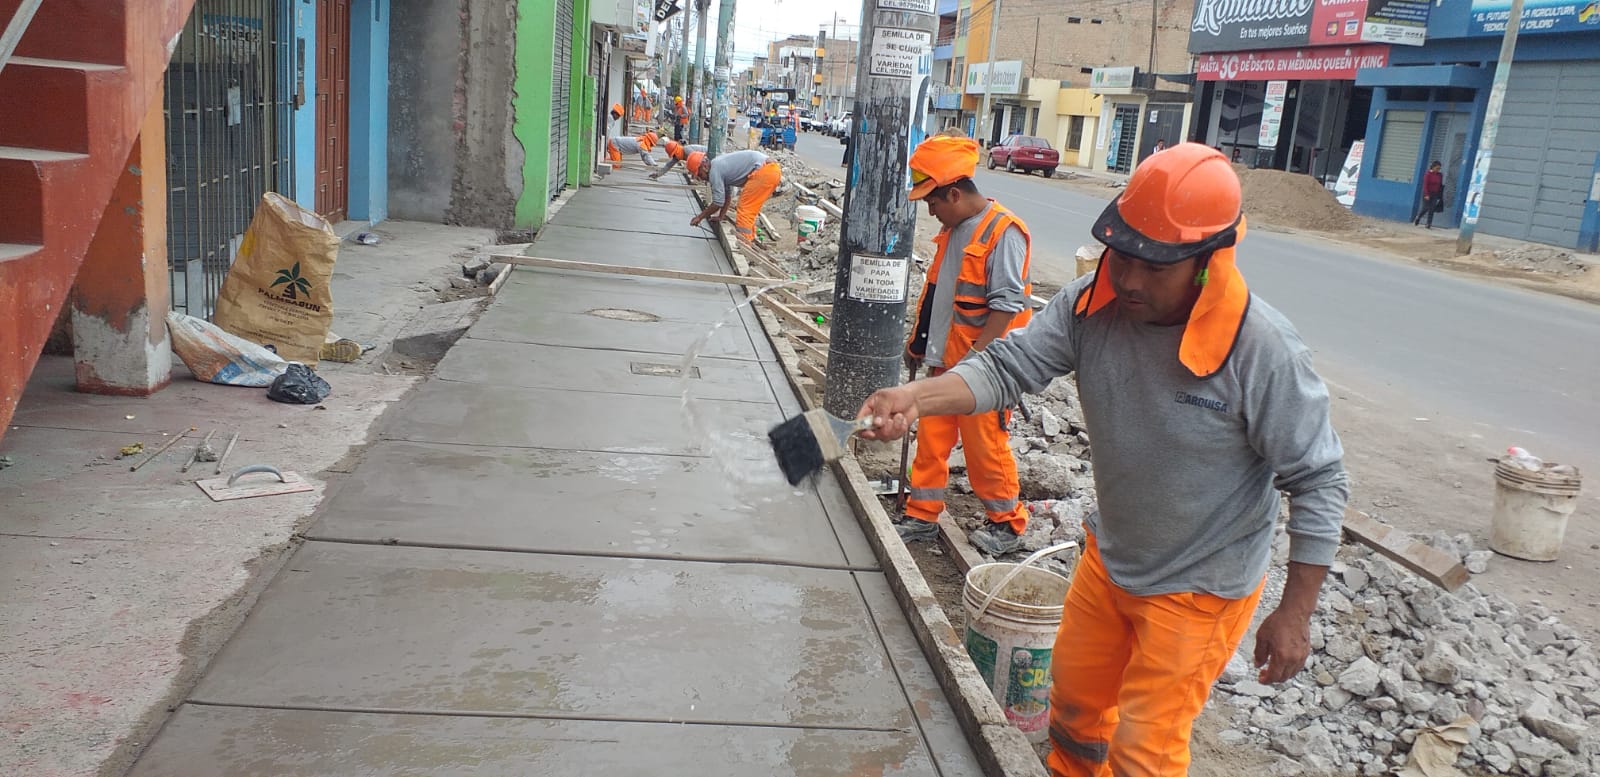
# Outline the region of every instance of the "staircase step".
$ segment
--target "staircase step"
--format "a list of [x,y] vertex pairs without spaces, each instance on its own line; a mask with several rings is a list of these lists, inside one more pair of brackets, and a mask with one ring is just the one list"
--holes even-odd
[[113,92],[123,81],[123,69],[117,66],[86,62],[22,57],[15,57],[0,73],[0,105],[49,105],[49,110],[36,111],[25,121],[0,121],[0,145],[32,147],[75,152],[89,151],[92,106],[112,99]]
[[88,159],[88,155],[84,153],[27,147],[0,146],[0,160],[20,160],[34,162],[63,162],[83,160]]
[[45,201],[49,183],[68,171],[59,168],[89,160],[86,154],[22,147],[0,146],[0,212],[6,215],[0,219],[0,243],[45,243],[46,212]]
[[0,263],[25,257],[37,251],[42,249],[42,245],[32,244],[0,243]]
[[[14,54],[29,57],[54,57],[69,53],[76,59],[103,64],[119,65],[126,63],[128,0],[46,0],[39,8],[18,45]],[[22,0],[0,0],[0,28],[10,21]]]

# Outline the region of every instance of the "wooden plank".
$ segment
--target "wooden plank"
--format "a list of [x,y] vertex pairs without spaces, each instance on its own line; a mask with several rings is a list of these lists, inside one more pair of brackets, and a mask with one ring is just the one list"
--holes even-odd
[[514,265],[550,269],[658,278],[729,285],[764,286],[779,283],[786,285],[802,285],[802,281],[779,281],[774,279],[668,269],[615,265],[512,254],[495,253],[490,255],[491,260]]
[[801,313],[831,313],[833,305],[829,304],[820,304],[798,303],[789,306],[794,310]]
[[1470,574],[1459,560],[1422,542],[1401,531],[1382,523],[1359,511],[1346,510],[1343,526],[1346,535],[1358,542],[1369,547],[1423,578],[1448,591],[1456,591],[1470,579]]
[[958,527],[952,528],[952,521],[947,518],[939,522],[941,544],[964,577],[974,567],[988,562],[978,553]]
[[781,238],[783,233],[777,228],[774,225],[766,215],[762,213],[759,218],[768,233],[776,238]]
[[821,342],[829,342],[829,335],[818,327],[808,318],[776,300],[769,297],[764,299],[765,304],[781,317],[798,327],[802,332]]
[[820,388],[826,389],[826,375],[824,371],[810,362],[804,359],[799,359],[798,365],[801,372],[808,377]]
[[805,340],[795,333],[791,331],[785,331],[784,333],[792,342],[795,346],[809,355],[822,364],[826,364],[828,356],[827,350]]

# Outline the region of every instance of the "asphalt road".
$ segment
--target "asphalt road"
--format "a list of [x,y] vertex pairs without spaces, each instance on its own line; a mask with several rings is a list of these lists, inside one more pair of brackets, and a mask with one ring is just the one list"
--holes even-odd
[[[1240,262],[1253,291],[1286,314],[1314,350],[1321,372],[1338,390],[1352,392],[1385,410],[1385,416],[1421,424],[1451,420],[1497,448],[1516,443],[1550,459],[1574,463],[1594,476],[1600,475],[1600,306],[1443,272],[1398,258],[1306,236],[1253,229],[1239,247]],[[1020,215],[1032,232],[1036,278],[1071,278],[1075,248],[1087,242],[1090,226],[1107,201],[1038,176],[978,170],[979,188]],[[796,150],[822,170],[840,170],[837,139],[803,134]]]

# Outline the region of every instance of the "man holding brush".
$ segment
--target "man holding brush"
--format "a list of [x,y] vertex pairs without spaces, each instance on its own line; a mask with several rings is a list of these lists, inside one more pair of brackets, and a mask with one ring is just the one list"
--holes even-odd
[[1259,626],[1253,652],[1261,683],[1282,683],[1301,670],[1309,653],[1309,619],[1337,547],[1348,490],[1341,445],[1329,422],[1327,389],[1312,367],[1310,351],[1284,316],[1250,293],[1234,262],[1234,245],[1244,234],[1239,180],[1224,155],[1206,146],[1185,142],[1152,156],[1136,169],[1122,195],[1096,220],[1092,235],[1107,246],[1098,271],[1067,286],[1030,324],[941,375],[874,393],[860,411],[877,425],[864,437],[896,440],[920,417],[992,412],[1075,371],[1093,451],[1099,510],[1086,521],[1089,536],[1070,589],[1052,657],[1050,771],[1057,777],[1180,777],[1188,772],[1190,727],[1249,625],[1264,588],[1281,491],[1289,496],[1290,562],[1280,604]]

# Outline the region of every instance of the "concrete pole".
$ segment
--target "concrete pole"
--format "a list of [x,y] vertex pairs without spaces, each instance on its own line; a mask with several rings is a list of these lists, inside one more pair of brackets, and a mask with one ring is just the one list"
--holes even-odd
[[876,389],[899,384],[905,336],[905,317],[917,207],[907,196],[910,186],[907,162],[912,144],[922,138],[914,100],[918,86],[931,76],[932,47],[937,25],[934,0],[894,4],[919,7],[915,11],[890,9],[867,0],[862,15],[860,56],[865,60],[857,70],[851,149],[835,283],[833,313],[824,406],[836,416],[853,417],[867,396]]
[[1000,0],[990,0],[990,30],[987,54],[987,68],[979,124],[981,143],[987,148],[992,136],[992,121],[991,100],[998,32],[999,22]]
[[723,140],[726,135],[727,118],[729,111],[729,85],[734,32],[733,23],[735,0],[719,0],[718,35],[715,56],[714,89],[707,145],[708,157],[714,158],[721,153]]
[[[678,55],[679,81],[680,87],[679,96],[683,97],[686,102],[690,99],[691,91],[689,87],[690,58],[689,53],[691,19],[694,10],[692,2],[685,0],[685,5],[681,15],[682,35]],[[676,112],[674,116],[676,121]]]
[[1491,161],[1517,39],[1524,2],[1520,0],[1512,0],[1488,102],[1482,131],[1479,141],[1455,249],[1456,256],[1470,254]]
[[701,143],[701,130],[705,112],[702,107],[706,74],[706,58],[705,53],[710,0],[699,0],[697,4],[698,16],[695,55],[695,63],[697,71],[692,92],[692,100],[689,137],[691,143]]

